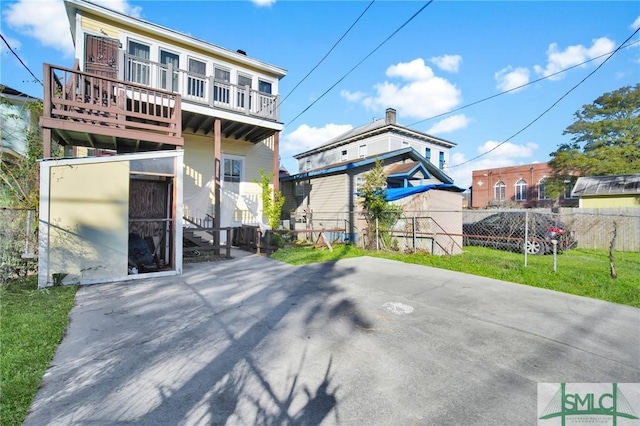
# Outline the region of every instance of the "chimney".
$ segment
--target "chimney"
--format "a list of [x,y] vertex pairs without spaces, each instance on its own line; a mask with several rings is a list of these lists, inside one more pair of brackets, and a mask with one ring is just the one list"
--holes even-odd
[[387,108],[385,114],[385,122],[388,124],[396,124],[396,110],[392,108]]
[[242,55],[246,55],[244,56],[248,55],[246,53],[246,51],[239,49],[237,49],[237,53],[241,54]]

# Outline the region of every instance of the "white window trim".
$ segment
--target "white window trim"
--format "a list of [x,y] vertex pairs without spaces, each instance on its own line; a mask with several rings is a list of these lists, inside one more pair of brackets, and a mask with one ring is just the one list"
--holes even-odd
[[341,157],[340,155],[341,161],[347,161],[348,159],[348,150],[346,149],[342,150],[341,151]]
[[258,85],[257,90],[259,91],[260,86],[260,82],[262,82],[269,83],[271,86],[271,93],[263,92],[259,92],[262,93],[266,93],[270,95],[274,95],[275,82],[272,80],[267,78],[259,77],[258,78]]
[[[525,179],[520,179],[514,184],[515,190],[515,201],[526,201],[527,199],[527,195],[528,185]],[[522,191],[522,187],[524,187],[524,191]]]
[[[549,198],[546,189],[546,182],[545,184],[546,177],[542,177],[544,178],[539,179],[537,183],[537,194],[538,200],[548,200]],[[540,197],[541,193],[540,188],[544,188],[544,197]]]
[[[220,179],[223,184],[240,184],[244,182],[245,176],[245,161],[246,157],[242,156],[226,154],[222,154],[221,163],[221,171],[220,169],[221,174]],[[225,181],[225,171],[224,164],[226,159],[233,160],[237,160],[241,161],[240,176],[240,182],[229,182]]]
[[359,145],[358,150],[358,157],[361,158],[365,158],[367,155],[367,145],[365,144],[363,145]]

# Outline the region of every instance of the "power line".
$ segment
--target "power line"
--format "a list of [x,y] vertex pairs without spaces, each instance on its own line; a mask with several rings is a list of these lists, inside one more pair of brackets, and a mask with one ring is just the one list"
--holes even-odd
[[494,147],[487,151],[461,163],[449,167],[451,168],[460,166],[466,164],[486,155],[495,150],[521,133],[532,125],[553,108],[563,99],[583,83],[602,67],[607,61],[621,49],[623,48],[628,41],[640,31],[639,27],[620,45],[600,64],[596,68],[570,89],[557,100],[549,107],[521,129],[508,138],[498,144]]
[[608,52],[583,62],[556,72],[521,85],[498,93],[451,110],[446,112],[429,117],[408,125],[407,127],[412,127],[423,122],[447,115],[461,110],[478,104],[510,92],[518,90],[522,88],[539,82],[563,73],[586,64],[593,61],[616,52],[620,48],[627,48],[635,44],[640,43],[640,39],[624,45],[621,45],[618,49]]
[[352,24],[347,30],[334,44],[331,48],[322,58],[293,88],[287,95],[279,104],[276,108],[283,104],[292,93],[309,77],[311,73],[317,69],[318,67],[329,55],[359,21],[369,9],[373,4],[376,0],[372,0],[369,4],[356,20]]
[[23,66],[31,75],[34,79],[42,85],[43,85],[42,81],[35,76],[34,74],[29,68],[17,54],[9,44],[8,42],[2,34],[0,34],[0,36],[13,55],[14,55]]
[[311,108],[314,105],[341,82],[357,68],[367,59],[388,41],[393,37],[418,15],[427,7],[434,1],[430,0],[416,12],[398,28],[369,53],[352,68],[332,85],[323,93],[302,111],[291,120],[288,123],[289,125]]

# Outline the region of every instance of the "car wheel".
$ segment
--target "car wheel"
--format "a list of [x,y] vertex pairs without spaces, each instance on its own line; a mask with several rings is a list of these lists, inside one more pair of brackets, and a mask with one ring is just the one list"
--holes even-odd
[[535,240],[527,241],[525,248],[527,253],[527,254],[538,255],[544,255],[546,251],[546,246],[543,242]]

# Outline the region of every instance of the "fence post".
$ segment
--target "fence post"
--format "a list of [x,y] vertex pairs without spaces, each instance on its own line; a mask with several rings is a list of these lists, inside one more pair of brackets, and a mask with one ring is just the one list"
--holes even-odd
[[379,221],[377,217],[376,217],[375,221],[376,239],[376,250],[379,250]]
[[553,248],[553,272],[555,273],[557,269],[557,248],[558,240],[554,239],[550,242],[552,242]]
[[412,219],[412,230],[413,248],[413,252],[415,255],[416,251],[416,213],[414,212]]
[[525,213],[525,228],[524,243],[523,247],[524,257],[524,267],[527,267],[527,263],[528,259],[527,254],[528,232],[529,218],[529,213],[527,210]]
[[227,228],[226,233],[226,258],[229,259],[231,258],[231,247],[232,243],[231,236],[231,228]]

